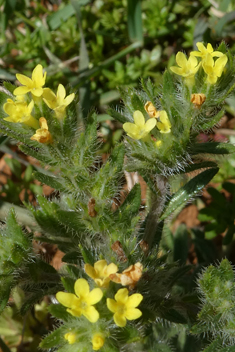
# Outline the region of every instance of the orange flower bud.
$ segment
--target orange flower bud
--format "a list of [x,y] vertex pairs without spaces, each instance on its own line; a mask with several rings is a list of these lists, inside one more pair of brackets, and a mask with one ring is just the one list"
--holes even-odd
[[196,94],[191,94],[191,101],[194,105],[197,109],[198,108],[205,102],[206,98],[206,97],[203,93],[200,93]]
[[142,275],[143,267],[141,263],[139,262],[138,262],[135,264],[130,266],[126,269],[120,274],[116,273],[112,274],[109,276],[112,281],[116,283],[121,283],[123,287],[124,286],[129,286],[130,289],[133,289],[141,277]]
[[159,117],[159,113],[155,107],[152,103],[151,101],[147,101],[144,107],[146,111],[151,118],[155,118]]

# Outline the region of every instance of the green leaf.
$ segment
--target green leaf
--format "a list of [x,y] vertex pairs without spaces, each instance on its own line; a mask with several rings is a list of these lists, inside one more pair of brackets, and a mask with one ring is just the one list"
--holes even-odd
[[61,320],[66,321],[70,319],[71,319],[71,314],[67,312],[67,308],[63,306],[60,304],[51,304],[48,308],[48,310],[52,315],[53,316]]
[[146,110],[145,112],[144,106],[140,98],[137,94],[133,93],[132,92],[131,98],[131,102],[133,106],[134,110],[138,110],[142,112],[145,116],[146,114]]
[[173,78],[171,74],[166,70],[164,73],[163,78],[163,94],[162,92],[164,99],[164,105],[169,107],[167,108],[169,108],[174,104],[174,100],[175,88]]
[[64,335],[66,332],[65,327],[63,326],[61,326],[45,337],[40,344],[39,347],[43,349],[50,349],[58,345],[65,344],[66,342],[65,338],[64,340]]
[[6,345],[2,339],[1,337],[0,340],[0,347],[2,352],[11,352],[11,351],[7,345]]
[[125,116],[114,109],[110,108],[108,108],[107,111],[108,114],[113,118],[121,123],[124,123],[129,121]]
[[0,275],[0,298],[1,296],[0,305],[0,314],[4,310],[8,303],[10,295],[11,289],[14,285],[14,279],[12,275],[6,275],[8,276]]
[[210,168],[208,167],[214,168],[218,167],[217,163],[210,161],[206,161],[202,162],[196,163],[190,165],[180,172],[183,173],[189,173],[194,171],[197,170],[205,168]]
[[178,191],[173,195],[170,201],[164,211],[164,212],[161,217],[160,220],[164,220],[165,219],[169,216],[182,205],[187,203],[191,198],[195,196],[206,186],[219,170],[218,168],[213,168],[206,170],[201,173],[192,179],[187,183]]
[[235,146],[231,144],[227,143],[211,142],[209,143],[197,143],[194,145],[193,146],[190,151],[190,154],[199,154],[203,153],[208,154],[219,154],[223,155],[226,154],[230,154],[235,153]]
[[173,255],[174,261],[179,261],[180,266],[181,265],[184,265],[186,262],[188,255],[188,232],[187,228],[185,224],[180,224],[182,225],[178,226],[176,231],[174,234],[174,248]]
[[69,18],[75,14],[75,11],[72,5],[70,4],[67,5],[56,11],[51,15],[47,17],[47,22],[51,30],[55,30],[60,27],[62,23],[69,19]]
[[126,198],[122,205],[121,205],[117,211],[119,214],[120,219],[124,220],[125,219],[130,219],[138,213],[141,202],[141,191],[140,184],[136,183],[129,193]]
[[128,29],[129,37],[132,42],[138,41],[142,43],[143,43],[143,36],[142,19],[141,4],[141,0],[128,0]]
[[37,180],[38,180],[44,184],[45,184],[53,188],[62,192],[65,191],[65,187],[58,181],[58,177],[60,179],[57,175],[57,177],[53,176],[50,176],[37,171],[33,173],[33,174]]
[[4,80],[8,80],[13,81],[15,80],[15,76],[11,74],[5,70],[1,68],[0,69],[0,79]]
[[21,179],[21,175],[22,171],[21,164],[18,160],[11,158],[4,158],[4,159],[6,163],[10,168],[14,175],[18,177],[20,179]]

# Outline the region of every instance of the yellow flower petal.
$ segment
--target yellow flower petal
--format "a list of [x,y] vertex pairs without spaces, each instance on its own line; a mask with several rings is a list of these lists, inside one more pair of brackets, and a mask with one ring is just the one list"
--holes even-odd
[[77,297],[73,294],[72,293],[58,292],[56,295],[56,297],[57,301],[66,307],[70,308],[70,307],[74,306],[79,303],[79,301]]
[[114,263],[110,263],[107,267],[105,271],[106,275],[109,276],[111,274],[113,274],[117,272],[118,270],[117,264],[116,266]]
[[143,296],[140,294],[136,293],[130,296],[129,297],[127,302],[126,305],[127,308],[134,308],[138,306],[141,302],[143,300]]
[[114,317],[114,321],[117,326],[121,327],[125,327],[126,325],[126,320],[125,316],[121,315],[117,313],[115,313],[113,319]]
[[38,64],[34,69],[32,73],[32,81],[37,84],[36,85],[37,87],[41,87],[45,84],[46,74],[46,72],[44,76],[43,75],[43,69],[42,65]]
[[67,106],[74,100],[75,96],[75,94],[73,93],[69,95],[64,99],[64,101],[66,106]]
[[76,280],[74,287],[75,292],[78,297],[84,299],[88,296],[90,289],[89,291],[89,286],[87,281],[85,279],[81,278],[81,279]]
[[138,128],[135,124],[131,123],[127,123],[129,122],[125,123],[124,122],[123,127],[124,131],[128,134],[127,135],[134,139],[139,139],[138,132]]
[[98,322],[97,321],[99,318],[99,314],[97,310],[92,306],[88,306],[87,309],[86,308],[83,312],[83,315],[92,323]]
[[124,289],[119,289],[115,296],[115,300],[118,301],[123,302],[121,303],[126,303],[128,299],[128,289],[126,288],[122,288]]
[[43,93],[43,88],[33,88],[32,90],[31,88],[31,92],[34,96],[38,97],[41,97]]
[[94,268],[89,264],[85,264],[84,268],[87,275],[93,279],[97,278],[96,277],[96,273]]
[[107,298],[107,306],[110,311],[114,313],[117,311],[118,307],[118,303],[113,299]]
[[94,268],[96,272],[99,277],[102,276],[104,276],[104,270],[107,266],[107,261],[105,260],[100,260],[98,261],[94,264]]
[[175,66],[171,66],[170,69],[172,72],[178,75],[182,75],[183,73],[183,72],[182,68]]
[[209,42],[207,45],[207,51],[208,53],[212,53],[213,52],[213,48],[211,44]]
[[145,123],[145,119],[141,111],[137,110],[138,111],[135,111],[133,115],[135,124],[136,125],[139,127],[144,127]]
[[187,60],[185,54],[181,53],[183,52],[178,52],[176,56],[176,60],[177,64],[181,67],[183,67],[187,65]]
[[101,289],[100,288],[96,288],[92,290],[88,295],[86,299],[87,304],[92,305],[96,304],[97,303],[102,299],[103,295],[103,293]]
[[156,119],[149,119],[145,124],[145,130],[148,134],[156,125]]
[[228,60],[227,56],[225,55],[223,55],[223,56],[217,59],[215,63],[215,70],[217,71],[217,75],[219,78],[222,74],[224,68]]
[[130,320],[134,320],[137,319],[142,316],[142,312],[138,309],[134,308],[130,308],[125,311],[125,315],[126,319]]
[[[203,44],[204,43],[198,42],[197,41],[196,46],[197,46],[199,51],[203,53],[207,53],[207,49],[206,48]],[[212,50],[213,52],[213,49]]]
[[27,94],[30,90],[31,89],[25,86],[19,86],[21,87],[17,87],[14,91],[13,94],[16,95],[23,95]]
[[63,101],[66,95],[66,92],[64,86],[61,84],[59,84],[57,91],[57,98],[61,101]]
[[28,77],[22,74],[16,74],[16,77],[19,82],[23,85],[28,87],[32,87],[33,85],[33,81]]

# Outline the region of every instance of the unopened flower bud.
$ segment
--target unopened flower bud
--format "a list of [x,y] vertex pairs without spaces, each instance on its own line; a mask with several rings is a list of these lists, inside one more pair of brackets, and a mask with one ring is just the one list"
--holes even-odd
[[146,111],[151,118],[155,118],[159,117],[159,113],[155,107],[152,103],[151,101],[147,101],[144,107]]
[[197,94],[192,94],[191,97],[191,101],[194,105],[197,109],[198,108],[205,102],[206,98],[206,97],[203,93],[199,93]]

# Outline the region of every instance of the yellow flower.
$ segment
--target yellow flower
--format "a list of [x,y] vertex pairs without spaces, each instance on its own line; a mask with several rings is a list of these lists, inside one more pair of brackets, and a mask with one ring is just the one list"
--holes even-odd
[[147,101],[145,105],[144,106],[145,109],[148,114],[151,118],[155,118],[159,116],[159,113],[155,107],[152,103],[151,101]]
[[135,308],[140,304],[141,300],[142,302],[143,296],[140,294],[134,294],[128,297],[128,291],[126,288],[118,290],[115,296],[115,300],[113,299],[108,298],[107,301],[107,306],[110,311],[114,313],[114,321],[117,326],[122,327],[126,326],[126,319],[129,320],[134,320],[139,318],[142,314],[140,310]]
[[156,125],[156,120],[154,119],[149,119],[146,123],[144,117],[142,113],[139,110],[135,111],[133,115],[134,119],[134,123],[125,123],[123,124],[123,128],[127,134],[129,136],[134,139],[138,140],[146,137],[149,133]]
[[170,67],[171,71],[178,75],[179,75],[185,78],[186,84],[191,85],[195,84],[194,83],[194,77],[200,66],[200,62],[199,65],[196,57],[192,56],[191,55],[187,61],[186,55],[181,52],[178,52],[176,56],[176,61],[179,67],[175,66]]
[[37,129],[35,134],[29,139],[37,141],[40,143],[47,144],[52,143],[52,137],[50,131],[49,133],[47,122],[45,118],[43,117],[42,117],[39,119],[40,129]]
[[90,293],[88,282],[84,279],[80,279],[76,280],[74,288],[76,295],[71,293],[59,292],[56,295],[56,300],[63,305],[68,308],[67,311],[72,315],[78,317],[84,315],[91,323],[95,323],[99,318],[99,314],[97,310],[92,306],[97,303],[102,299],[103,295],[102,290],[98,288],[93,289]]
[[71,94],[66,97],[66,92],[64,86],[61,84],[59,84],[56,96],[54,93],[51,89],[47,88],[44,89],[43,95],[43,99],[48,106],[50,108],[54,110],[57,117],[57,118],[62,119],[64,116],[66,107],[73,101],[75,97],[74,93]]
[[160,140],[158,141],[156,141],[155,144],[158,149],[162,144],[162,141]]
[[100,333],[95,333],[92,338],[92,344],[93,350],[97,351],[98,350],[104,345],[105,339],[104,334]]
[[70,344],[74,344],[76,341],[76,334],[75,334],[71,332],[67,333],[64,335],[64,337],[68,342]]
[[209,42],[207,45],[207,47],[206,47],[200,42],[196,43],[196,47],[197,46],[199,51],[192,51],[190,54],[190,55],[200,57],[204,60],[208,54],[212,56],[213,57],[219,57],[223,56],[223,53],[218,51],[214,51],[212,46]]
[[108,265],[107,264],[106,260],[100,260],[95,263],[93,268],[90,264],[85,264],[85,271],[89,277],[91,277],[99,287],[107,288],[109,284],[110,280],[109,276],[112,274],[116,273],[118,271],[118,267],[113,263],[112,263]]
[[204,70],[207,75],[207,83],[211,84],[215,84],[217,81],[218,77],[221,77],[223,70],[226,64],[228,59],[226,55],[225,54],[219,58],[215,61],[213,59],[211,55],[207,55],[205,59],[202,64],[202,66]]
[[115,273],[110,275],[110,279],[116,283],[121,283],[122,286],[129,286],[130,289],[133,289],[141,277],[142,275],[143,265],[139,262],[138,262],[135,264],[130,266],[126,269],[120,274],[119,273]]
[[42,96],[43,92],[43,87],[45,83],[46,75],[46,71],[43,76],[43,69],[42,65],[38,64],[34,69],[32,73],[32,79],[24,75],[20,74],[16,74],[16,77],[18,80],[23,86],[18,87],[14,90],[13,94],[16,95],[23,95],[29,92],[31,92],[35,97],[39,97]]
[[205,94],[201,93],[194,93],[196,94],[191,94],[191,100],[190,100],[194,105],[197,109],[198,108],[205,102],[206,98]]
[[7,103],[3,104],[3,109],[9,116],[5,118],[4,119],[4,120],[15,123],[22,123],[36,129],[37,128],[39,127],[38,121],[31,115],[32,109],[33,111],[34,104],[33,99],[29,104],[29,105],[24,101],[15,101],[15,102],[11,99],[7,99]]
[[159,118],[157,118],[157,122],[156,125],[157,127],[160,131],[160,133],[170,133],[171,131],[171,124],[170,122],[167,114],[166,111],[162,110],[163,111],[159,111]]

